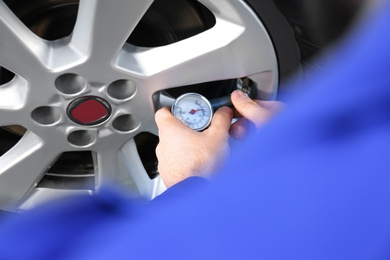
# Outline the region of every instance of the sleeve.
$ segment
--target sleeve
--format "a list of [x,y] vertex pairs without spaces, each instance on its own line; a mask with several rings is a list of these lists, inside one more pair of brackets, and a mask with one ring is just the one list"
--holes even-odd
[[[60,259],[79,237],[81,237],[92,230],[97,229],[105,224],[116,219],[126,218],[131,219],[134,212],[145,206],[145,201],[134,199],[128,199],[129,195],[113,187],[103,187],[97,195],[91,196],[84,195],[59,200],[48,203],[30,211],[18,214],[8,214],[3,217],[0,227],[0,259],[4,260],[33,259]],[[175,185],[149,203],[166,205],[184,198],[187,193],[207,185],[207,181],[199,177],[191,177]]]

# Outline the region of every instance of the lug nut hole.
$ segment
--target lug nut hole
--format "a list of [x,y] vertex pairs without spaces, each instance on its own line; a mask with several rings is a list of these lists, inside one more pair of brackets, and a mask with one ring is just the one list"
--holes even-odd
[[110,97],[119,100],[123,100],[127,99],[131,97],[135,94],[136,90],[136,83],[130,80],[117,80],[109,85],[107,89],[107,92]]
[[113,122],[113,126],[117,131],[124,132],[129,132],[135,130],[140,124],[140,122],[138,118],[133,115],[124,115],[117,117]]
[[96,141],[96,137],[94,133],[90,131],[84,130],[79,130],[73,132],[68,135],[68,142],[73,145],[76,146],[80,147],[84,147],[92,144]]
[[55,82],[55,85],[58,91],[64,94],[71,95],[76,94],[81,92],[85,89],[86,85],[86,81],[80,76],[75,74],[65,74],[58,77]]
[[45,106],[41,106],[43,107],[39,107],[32,111],[31,115],[33,120],[38,123],[44,125],[50,125],[54,124],[60,120],[61,118],[61,114],[59,110],[57,108]]

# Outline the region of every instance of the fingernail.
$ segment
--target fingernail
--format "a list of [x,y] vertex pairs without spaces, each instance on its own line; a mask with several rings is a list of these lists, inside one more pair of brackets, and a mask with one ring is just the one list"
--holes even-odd
[[230,133],[231,137],[234,139],[238,140],[242,138],[245,134],[245,129],[243,127],[239,126],[235,126],[231,128]]
[[232,93],[236,93],[235,94],[237,98],[243,98],[248,96],[245,94],[245,93],[240,90],[236,90]]

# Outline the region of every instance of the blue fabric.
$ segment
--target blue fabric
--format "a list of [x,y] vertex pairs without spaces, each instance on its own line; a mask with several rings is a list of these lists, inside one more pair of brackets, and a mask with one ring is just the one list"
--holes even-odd
[[374,16],[369,19],[332,53],[331,57],[324,58],[324,70],[313,74],[307,84],[305,92],[290,96],[288,109],[254,136],[233,154],[219,176],[205,184],[199,185],[200,179],[193,178],[179,184],[167,193],[151,203],[145,203],[124,199],[121,194],[108,190],[95,197],[82,197],[36,210],[3,223],[0,228],[0,259],[153,259],[390,259],[390,33],[390,4],[388,0]]

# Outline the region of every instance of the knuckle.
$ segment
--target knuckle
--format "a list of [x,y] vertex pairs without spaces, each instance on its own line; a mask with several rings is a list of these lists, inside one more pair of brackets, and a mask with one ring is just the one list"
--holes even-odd
[[161,153],[161,146],[162,145],[158,144],[155,150],[156,156],[159,157],[160,157]]
[[222,118],[223,119],[231,119],[233,116],[233,112],[230,108],[226,107],[222,107],[224,108],[220,108],[216,113],[216,115]]
[[230,127],[232,118],[233,118],[233,113],[230,108],[226,108],[228,109],[219,109],[215,114],[212,122],[211,129],[217,130],[218,129],[224,129],[228,127]]
[[241,110],[240,112],[244,114],[257,114],[261,113],[261,108],[258,104],[251,100],[250,102],[246,102],[241,108]]
[[247,100],[243,105],[244,108],[247,109],[258,109],[259,107],[259,105],[255,102],[251,100]]

